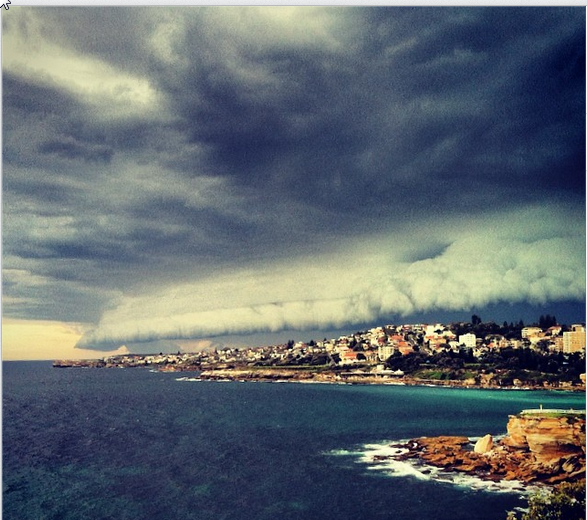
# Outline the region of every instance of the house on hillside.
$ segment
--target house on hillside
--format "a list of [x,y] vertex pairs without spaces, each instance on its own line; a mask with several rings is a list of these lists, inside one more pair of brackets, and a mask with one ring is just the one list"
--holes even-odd
[[467,334],[459,335],[459,337],[458,342],[468,348],[474,348],[476,345],[476,335],[472,333],[465,333]]
[[585,351],[586,341],[586,333],[583,327],[579,327],[584,330],[574,330],[567,332],[563,332],[563,353],[571,353]]
[[530,339],[531,337],[540,335],[542,333],[542,329],[538,327],[523,327],[521,331],[521,337],[524,339]]
[[350,350],[340,353],[340,365],[350,365],[358,363],[365,359],[358,359],[359,355],[363,358],[366,357],[361,353]]

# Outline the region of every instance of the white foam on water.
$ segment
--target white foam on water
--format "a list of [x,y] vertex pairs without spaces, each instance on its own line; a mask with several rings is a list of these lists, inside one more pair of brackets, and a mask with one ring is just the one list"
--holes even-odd
[[366,457],[387,456],[396,456],[407,453],[408,450],[405,448],[396,447],[395,444],[404,443],[408,441],[402,441],[394,443],[390,441],[389,443],[379,444],[368,444],[364,445],[362,450]]
[[397,478],[404,478],[409,477],[463,487],[473,490],[526,495],[536,491],[540,487],[535,485],[529,486],[520,481],[514,480],[507,481],[503,480],[497,481],[487,480],[477,476],[455,471],[446,471],[435,466],[428,465],[417,459],[398,460],[394,457],[404,454],[409,450],[397,446],[407,444],[406,440],[366,444],[355,450],[338,449],[327,452],[332,455],[347,456],[354,457],[358,463],[366,466],[369,472],[379,473],[386,476]]
[[527,494],[534,490],[539,489],[535,486],[529,486],[518,480],[507,480],[493,481],[483,479],[474,475],[458,472],[451,473],[452,483],[458,486],[465,487],[477,490],[486,491],[506,493]]
[[381,472],[388,476],[395,477],[413,477],[422,480],[431,480],[431,475],[424,473],[414,466],[407,462],[390,459],[384,463],[379,463],[375,465],[369,465],[367,469]]
[[361,452],[357,451],[353,451],[344,449],[335,449],[327,452],[328,455],[339,456],[357,456],[361,455]]

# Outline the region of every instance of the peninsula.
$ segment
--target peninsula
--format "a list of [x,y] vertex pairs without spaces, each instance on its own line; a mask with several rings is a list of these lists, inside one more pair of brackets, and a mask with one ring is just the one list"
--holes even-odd
[[55,367],[92,367],[99,368],[122,367],[145,367],[161,371],[196,372],[201,380],[290,381],[325,383],[375,384],[429,384],[451,386],[493,388],[527,388],[585,390],[585,324],[558,325],[553,317],[541,316],[538,323],[526,327],[522,322],[499,325],[492,322],[484,323],[475,314],[470,323],[385,325],[331,339],[304,342],[291,340],[284,344],[263,346],[218,349],[191,353],[159,354],[146,355],[128,354],[92,360],[61,360],[53,362]]
[[495,481],[514,480],[526,483],[540,483],[552,485],[564,482],[585,480],[585,411],[536,409],[523,411],[516,415],[510,416],[507,425],[507,435],[497,442],[489,433],[475,442],[466,437],[445,436],[416,438],[404,443],[392,445],[397,449],[397,455],[379,456],[377,460],[392,458],[403,461],[410,460],[417,465],[427,465],[441,468],[446,471],[453,471],[474,475],[480,478]]

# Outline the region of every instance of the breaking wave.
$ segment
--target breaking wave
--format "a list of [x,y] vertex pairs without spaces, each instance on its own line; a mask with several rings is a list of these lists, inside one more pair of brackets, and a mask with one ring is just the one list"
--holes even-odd
[[473,490],[503,493],[511,493],[526,496],[537,490],[539,486],[532,486],[516,480],[505,481],[507,480],[494,481],[483,479],[477,476],[455,471],[447,471],[431,465],[426,464],[417,459],[397,460],[398,456],[405,454],[409,450],[397,446],[405,445],[409,440],[394,440],[378,443],[365,444],[355,449],[341,449],[331,450],[327,455],[343,457],[352,457],[356,463],[365,466],[368,472],[394,478],[412,478],[463,487]]

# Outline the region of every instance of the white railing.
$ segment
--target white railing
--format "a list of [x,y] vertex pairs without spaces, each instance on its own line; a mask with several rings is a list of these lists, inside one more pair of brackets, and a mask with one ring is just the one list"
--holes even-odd
[[542,408],[536,409],[527,409],[520,412],[521,415],[532,415],[549,414],[570,415],[585,414],[586,412],[585,410],[563,409],[546,409]]

